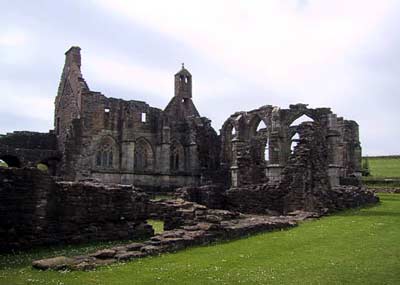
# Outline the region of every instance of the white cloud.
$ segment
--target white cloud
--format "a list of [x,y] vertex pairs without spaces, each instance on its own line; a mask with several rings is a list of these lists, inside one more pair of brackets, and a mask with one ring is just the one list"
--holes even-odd
[[[309,1],[304,9],[298,10],[297,1],[190,1],[144,1],[102,0],[102,5],[108,9],[159,31],[185,43],[232,72],[244,78],[249,78],[256,84],[286,92],[302,89],[314,90],[314,80],[330,80],[330,74],[324,77],[327,66],[338,69],[337,62],[343,62],[347,55],[355,51],[368,36],[383,20],[390,7],[390,1],[380,1],[378,6],[375,1]],[[311,96],[304,92],[302,96]]]
[[43,96],[43,91],[38,86],[27,84],[17,84],[4,80],[0,80],[1,92],[1,97],[0,112],[2,115],[6,115],[10,114],[22,116],[30,120],[52,120],[54,109],[54,100],[48,98]]
[[[89,85],[93,89],[91,84],[93,81],[102,82],[113,86],[117,86],[129,91],[141,92],[158,95],[169,98],[173,92],[173,80],[170,73],[161,69],[151,68],[130,62],[128,59],[120,55],[107,54],[107,57],[96,55],[93,53],[88,52],[84,57],[83,75],[88,81]],[[107,96],[114,97],[118,97],[118,94],[106,94]]]

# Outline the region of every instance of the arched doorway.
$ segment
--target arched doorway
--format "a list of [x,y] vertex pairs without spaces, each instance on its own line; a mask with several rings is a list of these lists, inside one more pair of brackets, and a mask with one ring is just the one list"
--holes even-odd
[[17,156],[9,155],[2,155],[4,156],[0,156],[0,159],[6,163],[8,167],[15,167],[19,168],[21,167],[21,163],[18,157]]

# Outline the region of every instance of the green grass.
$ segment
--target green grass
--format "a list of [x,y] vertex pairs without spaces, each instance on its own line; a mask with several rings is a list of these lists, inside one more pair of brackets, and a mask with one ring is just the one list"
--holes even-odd
[[192,248],[172,254],[165,254],[158,257],[151,257],[123,264],[117,264],[88,272],[60,272],[50,271],[42,272],[31,269],[29,265],[31,258],[37,258],[41,253],[1,257],[0,268],[0,284],[157,284],[399,284],[400,276],[400,194],[381,194],[382,203],[380,205],[359,210],[351,210],[315,221],[308,221],[293,229],[262,234],[239,240],[207,246]]
[[[400,159],[397,155],[396,157],[369,157],[368,159],[370,171],[370,176],[363,177],[363,181],[366,186],[370,188],[400,188]],[[392,181],[386,181],[383,179],[395,179]]]
[[369,157],[368,159],[369,163],[370,173],[373,178],[400,178],[400,158],[380,157],[375,158],[373,157]]
[[163,232],[164,230],[164,222],[160,220],[147,220],[147,223],[151,225],[153,227],[155,234],[158,234]]

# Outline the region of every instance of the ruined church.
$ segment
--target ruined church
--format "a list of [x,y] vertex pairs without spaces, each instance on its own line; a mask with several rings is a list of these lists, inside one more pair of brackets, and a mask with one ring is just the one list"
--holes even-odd
[[219,135],[211,126],[211,122],[208,118],[202,117],[192,101],[192,74],[183,66],[174,76],[175,92],[167,106],[162,110],[141,101],[116,99],[107,97],[101,93],[90,89],[81,72],[81,56],[79,47],[72,47],[67,51],[57,95],[55,99],[54,130],[48,133],[16,132],[0,137],[0,158],[10,166],[35,166],[40,163],[46,165],[50,174],[69,181],[92,180],[108,183],[129,184],[151,191],[170,191],[181,186],[197,186],[209,183],[218,182],[230,187],[267,182],[280,181],[296,144],[302,139],[297,120],[304,117],[311,123],[318,126],[326,148],[324,153],[330,184],[334,186],[359,176],[360,172],[361,152],[357,123],[338,117],[328,108],[309,109],[307,105],[301,104],[292,105],[287,109],[266,105],[254,110],[237,112],[229,117],[223,125]]

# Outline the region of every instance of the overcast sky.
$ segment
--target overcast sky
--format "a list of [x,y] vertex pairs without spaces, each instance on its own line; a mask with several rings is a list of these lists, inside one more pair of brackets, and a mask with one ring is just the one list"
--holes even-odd
[[237,111],[254,109],[264,105],[275,105],[286,109],[289,104],[305,103],[313,107],[331,107],[334,113],[359,123],[363,155],[400,154],[399,146],[400,136],[400,0],[312,0],[175,1],[132,1],[114,0],[82,1],[38,0],[34,1],[0,0],[1,13],[0,22],[0,134],[17,130],[47,131],[53,128],[54,101],[64,61],[64,52],[73,45],[82,47],[82,73],[92,91],[99,91],[110,97],[145,101],[152,106],[163,109],[173,95],[173,76],[180,68],[182,61],[193,76],[193,99],[200,113],[213,121],[214,128],[218,131],[224,120]]

